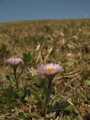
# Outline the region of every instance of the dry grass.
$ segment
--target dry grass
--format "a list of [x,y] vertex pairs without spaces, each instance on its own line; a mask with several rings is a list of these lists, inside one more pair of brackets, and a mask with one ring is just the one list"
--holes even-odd
[[[32,74],[36,77],[38,76],[36,69],[38,65],[44,63],[44,64],[52,62],[61,64],[63,66],[64,70],[62,74],[58,74],[54,80],[53,83],[53,92],[51,96],[51,104],[53,103],[53,99],[54,99],[56,95],[62,95],[62,99],[60,99],[57,103],[57,105],[67,104],[68,103],[74,105],[74,109],[71,111],[62,111],[52,112],[47,115],[48,120],[90,120],[90,19],[82,19],[80,20],[65,20],[39,21],[25,21],[21,22],[5,23],[1,23],[0,26],[0,67],[0,86],[8,86],[9,84],[6,78],[8,74],[12,75],[12,69],[6,63],[6,59],[13,56],[22,57],[22,53],[24,52],[28,52],[35,53],[36,55],[35,60],[32,65],[31,65],[26,68],[22,65],[20,69],[25,68],[21,77],[20,82],[20,88],[22,88],[26,85],[29,84],[34,87],[38,90],[39,88],[33,84],[33,83],[30,79],[29,75]],[[20,104],[18,106],[12,107],[13,101],[11,104],[7,105],[2,105],[2,103],[0,103],[1,108],[0,109],[0,120],[20,120],[19,116],[21,115],[26,116],[25,120],[42,120],[44,119],[40,116],[39,109],[37,103],[33,103],[31,99],[32,97],[33,96],[29,96],[28,100],[24,101],[26,102],[21,104],[19,99],[15,100]],[[0,97],[4,96],[5,91],[1,89],[0,93]],[[5,104],[7,103],[4,100]]]

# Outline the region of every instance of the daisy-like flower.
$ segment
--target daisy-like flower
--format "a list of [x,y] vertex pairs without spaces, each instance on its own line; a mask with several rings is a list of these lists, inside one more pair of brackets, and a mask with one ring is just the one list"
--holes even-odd
[[54,75],[64,70],[62,68],[59,64],[55,64],[51,63],[50,64],[44,65],[42,65],[37,68],[38,72],[39,72],[46,75]]
[[13,69],[14,73],[14,77],[16,82],[16,87],[18,91],[19,89],[18,79],[17,76],[17,71],[16,73],[18,65],[24,61],[20,58],[9,58],[8,60],[7,58],[7,63],[10,64]]
[[23,60],[20,58],[9,58],[8,60],[7,58],[7,63],[8,63],[13,66],[16,66],[20,64],[20,62],[21,64]]

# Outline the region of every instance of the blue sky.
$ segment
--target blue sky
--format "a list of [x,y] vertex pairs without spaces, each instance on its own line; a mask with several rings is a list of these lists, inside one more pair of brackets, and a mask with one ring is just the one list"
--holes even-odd
[[13,21],[30,20],[45,20],[52,19],[50,20],[57,19],[69,19],[86,18],[90,18],[90,0],[0,0],[0,22],[9,22]]

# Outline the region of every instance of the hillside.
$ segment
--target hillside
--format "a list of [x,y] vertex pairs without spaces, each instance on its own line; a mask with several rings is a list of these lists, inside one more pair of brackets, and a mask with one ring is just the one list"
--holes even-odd
[[[39,95],[40,87],[34,83],[32,76],[35,78],[39,79],[40,73],[39,75],[37,71],[37,67],[42,64],[53,63],[60,64],[63,68],[63,72],[56,75],[53,81],[52,86],[52,90],[50,98],[50,102],[48,106],[57,105],[55,106],[64,105],[72,105],[73,109],[62,108],[59,110],[53,111],[48,111],[46,116],[48,120],[89,120],[90,118],[90,19],[79,19],[75,20],[49,20],[27,21],[12,22],[4,23],[0,23],[0,120],[43,120],[44,118],[41,112],[41,107],[38,101],[34,97],[31,93],[30,87],[37,91]],[[12,82],[14,78],[12,69],[10,65],[5,61],[11,57],[18,57],[23,59],[23,63],[19,67],[17,72],[20,73],[19,82],[19,90],[20,91],[16,92],[15,87],[15,83]]]

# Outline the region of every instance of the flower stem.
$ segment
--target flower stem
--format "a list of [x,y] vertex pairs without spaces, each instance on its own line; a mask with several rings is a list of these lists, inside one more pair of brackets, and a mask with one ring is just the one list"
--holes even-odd
[[50,91],[51,92],[52,80],[51,78],[49,81],[48,88]]
[[46,120],[47,110],[47,108],[49,103],[51,91],[52,83],[52,79],[49,79],[48,89],[49,91],[48,95],[45,97],[45,102],[43,108],[44,120]]
[[17,80],[16,72],[17,68],[15,67],[13,68],[14,72],[14,76],[16,83],[16,89],[19,90],[18,79]]

